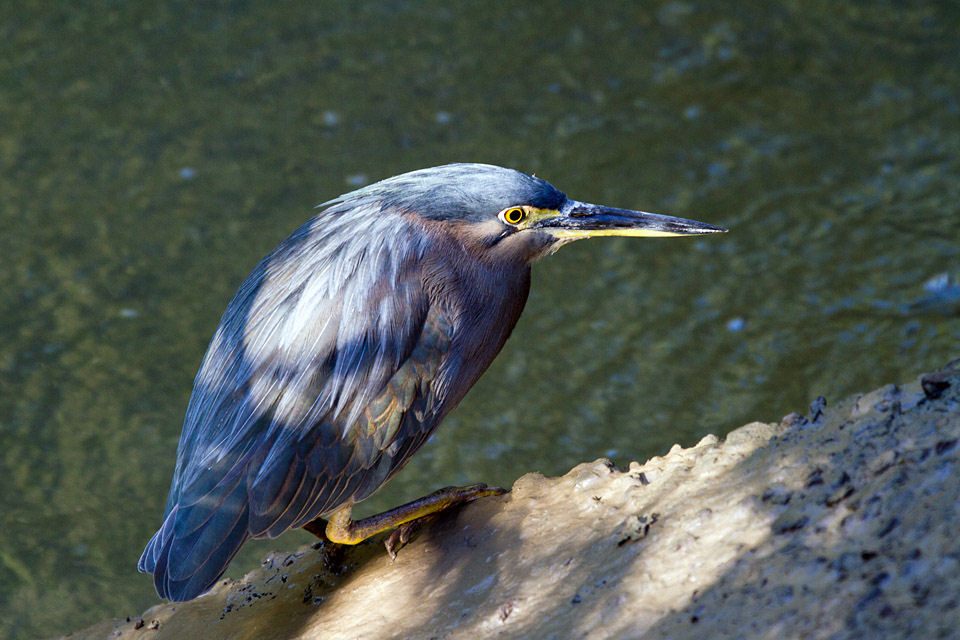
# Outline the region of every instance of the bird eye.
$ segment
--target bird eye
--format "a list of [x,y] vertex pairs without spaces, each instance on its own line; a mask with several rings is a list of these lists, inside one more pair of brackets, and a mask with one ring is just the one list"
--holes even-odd
[[521,222],[526,216],[526,211],[519,207],[512,207],[502,211],[500,215],[501,219],[508,224],[515,225]]

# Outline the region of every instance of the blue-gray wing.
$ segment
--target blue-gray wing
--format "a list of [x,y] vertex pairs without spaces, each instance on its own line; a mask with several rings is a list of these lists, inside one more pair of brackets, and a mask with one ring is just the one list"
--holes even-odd
[[439,371],[455,330],[449,314],[429,304],[418,269],[423,249],[408,239],[417,235],[398,233],[398,221],[372,215],[341,219],[323,213],[297,231],[255,268],[230,304],[203,360],[188,408],[163,525],[148,544],[140,560],[140,570],[153,573],[159,594],[173,600],[187,600],[209,589],[245,540],[251,537],[274,536],[372,493],[402,466],[431,433],[445,411]]

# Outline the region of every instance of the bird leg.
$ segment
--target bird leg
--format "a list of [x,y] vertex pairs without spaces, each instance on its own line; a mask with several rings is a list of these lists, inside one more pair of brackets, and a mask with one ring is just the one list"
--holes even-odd
[[302,528],[303,529],[314,535],[322,541],[327,541],[328,539],[325,533],[328,522],[324,519],[319,517],[305,524]]
[[385,542],[389,554],[395,558],[397,550],[406,544],[415,529],[441,511],[483,497],[505,494],[506,490],[499,487],[489,487],[483,483],[464,487],[446,487],[421,498],[381,513],[355,521],[350,519],[353,504],[347,505],[329,515],[329,521],[318,518],[302,527],[308,531],[337,544],[355,545],[370,537],[395,527],[400,527]]

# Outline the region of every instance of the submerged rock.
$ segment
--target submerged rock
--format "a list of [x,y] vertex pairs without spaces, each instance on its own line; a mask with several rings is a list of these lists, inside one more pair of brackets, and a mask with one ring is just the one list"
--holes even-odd
[[891,385],[831,406],[818,398],[807,417],[791,414],[778,424],[751,423],[730,433],[722,443],[710,435],[692,448],[675,447],[667,454],[619,471],[605,459],[579,465],[561,478],[523,475],[507,496],[483,499],[431,524],[391,562],[379,541],[349,548],[318,544],[266,557],[261,568],[236,581],[222,581],[211,593],[188,603],[160,604],[132,619],[106,621],[68,638],[260,638],[619,638],[935,637],[952,635],[960,625],[960,548],[956,533],[960,519],[960,365],[960,360],[905,387]]

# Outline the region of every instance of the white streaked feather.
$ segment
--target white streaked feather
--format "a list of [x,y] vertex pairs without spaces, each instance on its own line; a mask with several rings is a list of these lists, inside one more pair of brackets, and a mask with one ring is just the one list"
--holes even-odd
[[[346,213],[330,209],[316,216],[289,239],[302,244],[293,251],[281,244],[260,266],[240,290],[212,340],[195,383],[210,392],[197,398],[203,405],[189,407],[178,457],[178,471],[189,469],[191,477],[180,478],[180,485],[186,488],[203,469],[234,452],[256,422],[269,411],[274,411],[268,431],[277,437],[260,473],[264,473],[290,439],[303,436],[324,414],[345,417],[345,431],[354,424],[366,402],[374,397],[399,364],[400,354],[386,353],[397,346],[396,335],[412,329],[396,325],[405,313],[388,299],[370,300],[370,291],[377,290],[390,294],[404,289],[403,299],[410,304],[411,293],[400,283],[403,262],[420,258],[428,240],[410,243],[411,234],[404,234],[405,221],[395,213],[381,213],[379,203],[372,202],[364,206],[354,206]],[[232,423],[219,428],[210,442],[197,442],[197,427],[209,422],[224,399],[245,381],[248,386],[244,406],[235,413]],[[314,377],[315,369],[333,349],[338,351],[333,373],[318,394]],[[227,316],[245,309],[244,323]],[[377,315],[373,324],[354,321],[371,314]],[[364,352],[367,347],[377,351],[372,363]],[[188,458],[195,458],[199,464],[187,465]],[[377,376],[368,375],[370,370],[382,372]],[[375,286],[382,277],[388,281]]]

